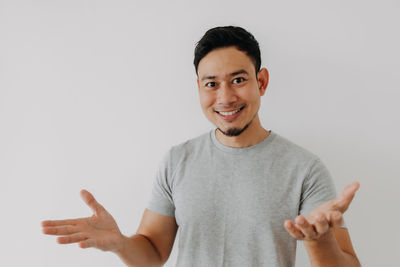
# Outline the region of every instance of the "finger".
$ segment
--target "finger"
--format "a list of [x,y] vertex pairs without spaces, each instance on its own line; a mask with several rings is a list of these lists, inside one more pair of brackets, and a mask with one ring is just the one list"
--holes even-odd
[[75,219],[57,220],[46,220],[41,222],[42,227],[54,226],[71,225],[76,225],[80,223],[83,219],[84,218],[78,218],[80,219]]
[[315,228],[318,235],[321,235],[328,231],[329,227],[329,223],[325,216],[321,213],[320,213],[315,216]]
[[304,236],[300,229],[297,228],[292,221],[288,220],[286,220],[284,224],[285,228],[290,235],[294,238],[298,240],[300,240],[304,239]]
[[334,204],[336,210],[337,208],[340,212],[344,213],[348,208],[355,195],[355,192],[359,189],[360,185],[358,182],[353,182],[355,183],[350,184],[343,190],[341,195],[337,198],[335,199]]
[[339,227],[341,226],[343,222],[343,218],[342,213],[341,213],[337,211],[330,213],[330,223],[332,227]]
[[102,209],[104,209],[96,200],[91,193],[86,190],[82,189],[80,193],[82,198],[88,206],[92,209],[94,213],[98,214]]
[[295,220],[296,224],[296,228],[297,226],[301,231],[304,234],[305,238],[311,239],[315,239],[317,236],[317,234],[313,226],[308,222],[304,216],[300,215],[298,216],[297,216]]
[[96,247],[97,244],[95,243],[97,243],[96,240],[92,239],[86,239],[86,240],[79,242],[79,246],[82,248]]
[[87,238],[87,236],[83,233],[77,233],[70,235],[66,236],[62,236],[57,238],[57,242],[60,244],[65,244],[74,243],[86,240]]
[[53,235],[68,235],[76,233],[79,231],[79,227],[74,226],[70,225],[64,225],[62,226],[44,227],[42,230],[44,234]]

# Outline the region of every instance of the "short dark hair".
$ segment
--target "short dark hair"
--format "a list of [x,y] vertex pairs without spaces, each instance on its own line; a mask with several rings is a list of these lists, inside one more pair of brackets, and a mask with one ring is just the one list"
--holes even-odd
[[194,53],[194,63],[196,74],[198,70],[198,65],[201,59],[207,54],[211,51],[215,49],[224,47],[235,46],[239,50],[246,52],[249,57],[255,66],[256,76],[261,66],[261,59],[259,45],[257,41],[252,34],[241,27],[235,26],[219,26],[208,30],[201,39],[197,42]]

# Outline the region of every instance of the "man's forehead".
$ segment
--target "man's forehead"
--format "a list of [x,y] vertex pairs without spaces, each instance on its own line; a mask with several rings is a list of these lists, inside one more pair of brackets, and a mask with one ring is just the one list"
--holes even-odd
[[225,47],[223,48],[218,48],[210,52],[200,60],[198,67],[198,73],[199,79],[204,80],[203,78],[208,77],[214,77],[223,78],[231,76],[237,72],[245,74],[250,75],[250,72],[254,69],[254,65],[252,61],[246,53],[237,49],[236,47]]

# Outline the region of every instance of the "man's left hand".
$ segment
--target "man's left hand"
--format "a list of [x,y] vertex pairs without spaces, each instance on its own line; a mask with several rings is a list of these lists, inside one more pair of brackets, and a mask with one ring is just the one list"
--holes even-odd
[[360,185],[358,182],[354,182],[345,188],[340,196],[324,203],[319,206],[312,211],[305,217],[299,214],[295,219],[295,223],[290,220],[286,220],[284,224],[285,228],[291,236],[298,240],[309,241],[318,241],[328,234],[335,227],[341,226],[343,222],[343,214],[348,208],[354,197],[356,191],[359,189]]

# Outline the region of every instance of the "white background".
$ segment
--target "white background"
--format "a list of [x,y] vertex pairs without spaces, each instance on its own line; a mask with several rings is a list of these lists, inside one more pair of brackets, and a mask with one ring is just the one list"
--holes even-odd
[[[339,193],[347,183],[357,180],[362,185],[345,217],[356,252],[364,266],[398,266],[399,241],[400,235],[398,225],[400,143],[399,139],[400,59],[399,46],[400,5],[398,1],[188,1],[56,1],[0,1],[0,227],[1,231],[0,266],[124,266],[117,256],[94,249],[81,249],[76,245],[58,245],[54,236],[42,235],[40,222],[45,219],[59,219],[91,216],[91,211],[79,197],[79,189],[86,188],[113,214],[125,235],[135,234],[149,197],[156,168],[166,149],[210,130],[213,126],[202,113],[199,102],[194,68],[192,63],[195,44],[208,28],[224,25],[242,26],[255,35],[260,44],[263,66],[270,70],[270,83],[259,110],[262,125],[319,155],[332,174]],[[300,241],[296,266],[309,266],[307,255]],[[167,266],[174,266],[177,254],[177,238]]]

